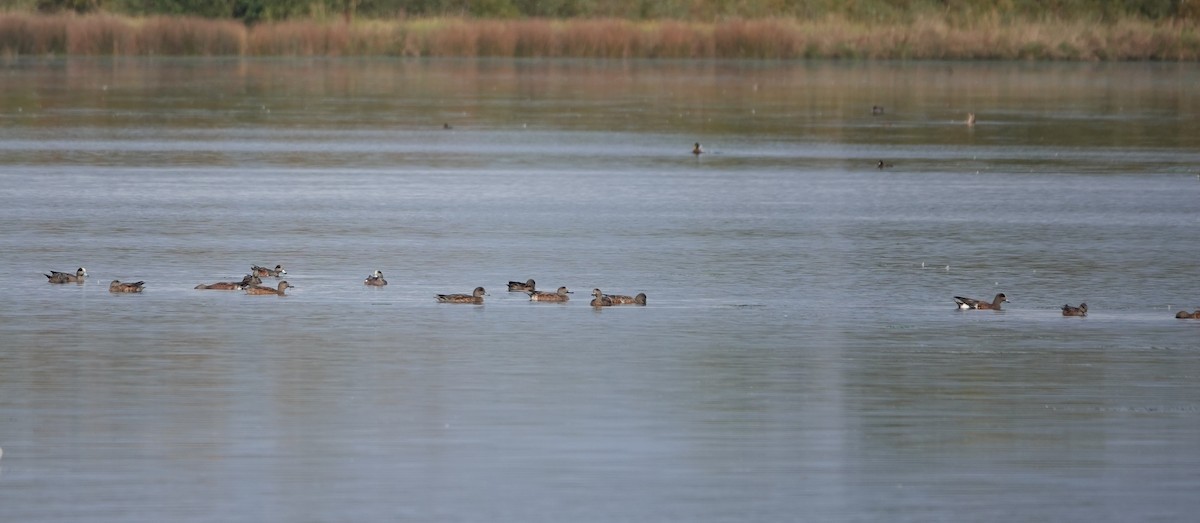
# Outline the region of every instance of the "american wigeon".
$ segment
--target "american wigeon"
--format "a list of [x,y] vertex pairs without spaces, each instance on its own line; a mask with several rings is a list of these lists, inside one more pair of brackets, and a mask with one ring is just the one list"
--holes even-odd
[[1082,317],[1087,316],[1088,307],[1086,303],[1082,303],[1077,307],[1072,307],[1068,304],[1065,304],[1062,308],[1062,316],[1077,316]]
[[257,285],[262,283],[261,279],[257,276],[251,274],[244,277],[242,281],[238,282],[217,282],[213,284],[200,284],[194,287],[194,289],[209,290],[242,290],[251,285]]
[[285,281],[281,281],[275,289],[258,285],[254,285],[246,287],[246,293],[249,295],[272,295],[285,296],[285,289],[292,288],[296,288]]
[[872,114],[875,115],[879,115],[884,114],[885,111],[883,106],[873,105],[872,110]]
[[1200,310],[1196,310],[1195,312],[1190,313],[1186,311],[1181,311],[1177,313],[1175,317],[1178,319],[1200,319]]
[[534,279],[529,279],[525,282],[509,281],[507,287],[509,292],[528,292],[536,290],[535,286],[536,284]]
[[540,291],[530,291],[530,301],[561,302],[569,301],[569,296],[572,292],[568,290],[565,286],[561,286],[553,293]]
[[281,265],[277,264],[275,268],[271,269],[255,265],[252,267],[251,274],[262,277],[279,277],[287,273]]
[[387,281],[383,277],[382,272],[378,270],[375,270],[372,275],[368,277],[364,280],[364,284],[370,286],[387,286]]
[[483,287],[476,287],[472,294],[442,294],[436,295],[437,301],[443,303],[459,303],[482,304],[486,292]]
[[974,113],[973,112],[969,112],[965,121],[966,125],[969,126],[974,126],[976,122],[976,117]]
[[877,169],[882,169],[894,167],[894,164],[890,163],[887,163],[882,160],[879,160],[877,164]]
[[110,284],[109,291],[113,293],[140,293],[143,289],[145,281],[141,281],[132,283],[123,283],[118,280],[113,280]]
[[635,296],[619,295],[609,295],[603,294],[599,288],[593,290],[592,295],[596,297],[592,302],[592,306],[626,305],[630,304],[639,305],[646,305],[646,294],[640,293]]
[[957,304],[959,309],[1001,310],[1001,303],[1008,301],[1005,293],[999,293],[994,298],[992,302],[981,301],[975,299],[957,296],[953,298]]
[[608,297],[603,294],[599,288],[594,289],[592,294],[594,297],[590,303],[591,306],[595,307],[612,306],[614,302]]
[[693,155],[698,155],[703,154],[703,150],[700,143],[696,142],[692,151]]
[[85,268],[81,267],[74,274],[55,271],[51,271],[51,274],[44,275],[48,278],[49,283],[61,284],[64,283],[83,283],[87,275]]

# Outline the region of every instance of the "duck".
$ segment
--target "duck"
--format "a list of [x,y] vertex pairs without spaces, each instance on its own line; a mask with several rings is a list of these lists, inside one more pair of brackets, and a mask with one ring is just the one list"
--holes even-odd
[[277,264],[275,268],[271,269],[255,265],[252,268],[251,273],[256,276],[265,277],[279,277],[287,273],[281,265]]
[[109,292],[114,293],[138,293],[142,292],[145,281],[140,281],[132,283],[123,283],[118,280],[113,280],[109,286]]
[[872,114],[875,115],[879,115],[884,114],[885,111],[883,106],[875,105],[873,105],[872,110]]
[[49,274],[45,275],[48,279],[48,282],[57,284],[68,283],[83,283],[87,275],[86,269],[80,266],[74,274],[63,272],[53,271]]
[[483,296],[487,295],[484,287],[476,287],[471,294],[440,294],[436,295],[437,301],[441,303],[458,303],[483,304]]
[[211,284],[200,284],[194,287],[194,289],[207,290],[241,290],[253,285],[258,285],[262,283],[261,279],[256,275],[247,275],[239,282],[218,282]]
[[700,143],[696,142],[692,151],[693,154],[698,156],[699,155],[704,153]]
[[569,301],[569,294],[573,294],[564,286],[560,286],[555,293],[539,291],[530,291],[530,301],[561,302]]
[[368,277],[364,280],[364,284],[370,286],[387,286],[387,281],[383,277],[382,272],[378,270],[375,270],[372,275]]
[[999,293],[994,298],[992,302],[988,302],[959,296],[955,296],[954,299],[957,304],[959,309],[966,310],[974,309],[983,310],[1001,310],[1001,303],[1008,301],[1005,293]]
[[259,285],[252,285],[245,288],[246,293],[249,295],[272,295],[285,296],[285,289],[292,288],[296,288],[285,281],[281,281],[275,289]]
[[507,285],[509,292],[526,292],[535,291],[535,279],[529,279],[525,282],[509,281]]
[[895,165],[891,163],[887,163],[882,160],[879,160],[877,164],[877,168],[882,170],[882,169],[895,167],[893,166]]
[[1178,319],[1200,319],[1200,310],[1196,310],[1195,312],[1190,313],[1186,311],[1181,311],[1177,313],[1175,317]]
[[1066,304],[1061,308],[1063,316],[1076,316],[1083,317],[1087,316],[1088,307],[1086,303],[1082,303],[1077,307],[1072,307],[1068,304]]
[[974,126],[976,122],[976,117],[973,112],[969,112],[965,121],[965,124],[970,127]]
[[600,289],[594,288],[592,295],[595,297],[591,300],[590,305],[594,307],[612,306],[614,304],[612,299],[602,293]]
[[592,295],[596,297],[591,305],[596,306],[623,305],[631,304],[640,305],[646,305],[646,294],[640,293],[635,296],[619,295],[604,295],[599,288],[593,290]]

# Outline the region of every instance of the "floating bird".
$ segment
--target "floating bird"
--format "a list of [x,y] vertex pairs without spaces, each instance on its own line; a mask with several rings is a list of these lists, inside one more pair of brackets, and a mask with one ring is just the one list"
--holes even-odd
[[1195,312],[1190,313],[1186,311],[1181,311],[1177,313],[1175,317],[1178,319],[1200,319],[1200,310],[1196,310]]
[[142,292],[145,281],[141,281],[133,283],[123,283],[118,280],[113,280],[110,284],[109,291],[113,293],[138,293]]
[[646,294],[640,293],[635,296],[617,295],[604,295],[599,288],[593,290],[592,295],[596,297],[592,301],[591,306],[598,306],[623,305],[629,304],[642,305],[646,305]]
[[364,284],[370,286],[387,286],[387,281],[383,277],[382,272],[378,270],[375,270],[372,275],[368,277],[364,280]]
[[981,301],[975,299],[957,296],[954,299],[960,309],[966,310],[970,309],[989,310],[1001,310],[1001,303],[1008,301],[1005,293],[999,293],[994,298],[992,302]]
[[974,126],[976,122],[976,117],[974,113],[973,112],[969,112],[968,114],[967,112],[967,118],[965,122],[967,126]]
[[253,275],[246,275],[241,282],[218,282],[211,284],[200,284],[194,287],[194,289],[209,290],[242,290],[252,285],[257,285],[262,283],[261,279],[257,276]]
[[1065,304],[1062,308],[1062,316],[1076,316],[1083,317],[1087,316],[1088,307],[1086,303],[1082,303],[1077,307],[1072,307],[1068,304]]
[[255,265],[252,268],[251,273],[256,276],[265,277],[279,277],[287,273],[282,266],[277,264],[275,268],[271,269]]
[[591,300],[590,305],[594,307],[611,306],[613,305],[613,301],[608,297],[603,294],[600,289],[597,288],[593,290],[593,294],[594,298]]
[[535,291],[535,279],[529,279],[525,282],[509,281],[507,287],[509,292],[526,292]]
[[448,130],[450,130],[454,128],[448,123],[444,123],[443,125],[443,129]]
[[564,286],[560,286],[555,293],[536,291],[530,291],[530,301],[563,302],[569,301],[569,296],[567,295],[572,293]]
[[48,279],[49,283],[61,284],[64,283],[84,283],[85,278],[87,275],[85,268],[80,267],[73,275],[69,273],[55,271],[51,271],[51,274],[45,275]]
[[882,106],[874,105],[872,108],[872,114],[875,115],[879,115],[884,114],[884,107]]
[[882,160],[879,160],[877,164],[877,169],[882,169],[894,167],[894,164],[890,163],[886,163]]
[[704,152],[702,148],[700,143],[696,142],[692,151],[693,155],[699,155],[703,153]]
[[472,294],[442,294],[436,295],[437,301],[443,303],[458,303],[483,304],[483,296],[487,295],[484,287],[476,287]]
[[292,288],[296,288],[285,281],[281,281],[276,289],[274,289],[258,285],[247,286],[245,290],[248,295],[272,295],[285,296],[285,289]]

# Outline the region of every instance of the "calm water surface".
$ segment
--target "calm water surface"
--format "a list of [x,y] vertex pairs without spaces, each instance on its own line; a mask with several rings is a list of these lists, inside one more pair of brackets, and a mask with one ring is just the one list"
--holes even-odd
[[[1200,70],[1193,64],[1150,65],[313,60],[8,60],[0,73],[0,522],[287,521],[1182,521],[1200,511],[1200,321],[1174,320],[1176,311],[1200,307],[1196,275],[1200,227]],[[295,288],[284,297],[192,290],[196,284],[241,278],[253,265],[280,265]],[[576,292],[568,304],[532,303],[503,284],[529,278]],[[594,309],[587,305],[591,289],[649,296],[649,306]],[[999,291],[1012,299],[1003,312],[955,311],[952,295],[989,298]],[[432,296],[481,286],[490,292],[483,306],[437,304]],[[84,285],[47,285],[43,272],[83,267],[91,274]],[[110,295],[108,281],[147,281],[142,295]],[[1088,318],[1063,318],[1057,308],[1085,301]],[[379,268],[391,285],[368,289],[360,281]],[[688,151],[697,140],[709,151],[697,159]]]

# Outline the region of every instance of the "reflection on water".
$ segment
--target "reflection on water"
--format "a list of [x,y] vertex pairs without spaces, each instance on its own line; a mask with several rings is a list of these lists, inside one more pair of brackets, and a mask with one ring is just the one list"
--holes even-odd
[[[1197,322],[1173,319],[1176,310],[1199,307],[1192,287],[1200,196],[1197,71],[1184,65],[900,64],[349,60],[75,60],[6,62],[0,104],[0,386],[0,521],[350,520],[689,521],[907,520],[1179,520],[1198,509],[1200,403]],[[240,279],[251,265],[287,266],[287,297],[193,290],[196,284]],[[503,284],[528,279],[577,292],[567,304],[532,303]],[[593,289],[650,296],[647,307],[590,308],[587,294]],[[954,310],[953,295],[989,298],[998,291],[1012,299],[1002,312]],[[483,306],[437,304],[434,294],[469,291],[480,284],[490,290]],[[83,285],[48,285],[41,273],[84,265],[92,277]],[[141,295],[108,294],[110,280],[148,281]],[[1058,307],[1085,301],[1087,318],[1062,318]],[[387,288],[361,285],[376,268],[388,276]]]

